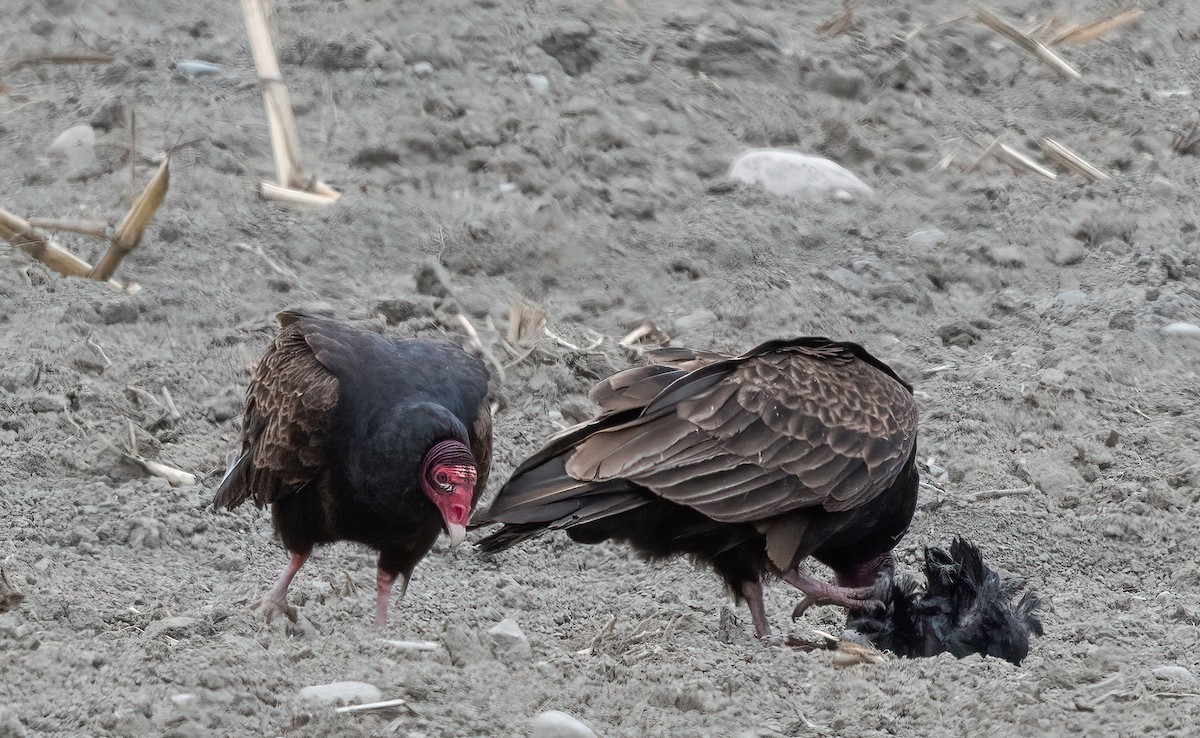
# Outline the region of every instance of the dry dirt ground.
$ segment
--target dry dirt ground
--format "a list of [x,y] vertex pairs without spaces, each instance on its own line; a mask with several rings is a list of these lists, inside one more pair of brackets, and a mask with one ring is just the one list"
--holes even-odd
[[[859,0],[856,31],[830,38],[815,29],[842,11],[837,1],[787,2],[283,0],[277,4],[278,43],[311,168],[346,195],[333,208],[302,212],[259,200],[253,187],[273,171],[262,102],[236,3],[211,0],[7,0],[0,58],[93,48],[114,53],[112,63],[0,68],[0,206],[23,215],[115,220],[131,199],[129,112],[135,113],[139,183],[149,175],[152,154],[177,143],[170,194],[144,240],[117,275],[143,287],[135,296],[55,274],[0,245],[0,565],[25,602],[0,617],[0,736],[297,735],[525,736],[539,711],[563,709],[605,736],[1187,736],[1200,726],[1198,538],[1200,534],[1200,341],[1162,328],[1200,320],[1195,112],[1200,3],[1145,0],[1146,16],[1121,32],[1061,51],[1083,74],[1071,82],[967,16],[957,1],[905,3]],[[741,610],[737,628],[719,628],[728,600],[714,576],[682,562],[650,567],[616,546],[580,547],[553,535],[489,562],[441,543],[422,565],[384,635],[370,629],[374,556],[347,544],[318,552],[293,585],[303,628],[266,627],[248,608],[284,564],[264,512],[214,512],[208,505],[236,435],[247,373],[273,334],[273,313],[287,305],[326,305],[344,316],[387,321],[394,332],[456,331],[465,314],[508,369],[497,389],[495,484],[556,428],[585,414],[592,381],[637,359],[615,340],[650,319],[680,344],[737,350],[769,337],[818,334],[862,342],[915,384],[922,409],[923,502],[900,551],[902,568],[914,569],[922,547],[963,533],[983,546],[990,560],[1044,594],[1046,632],[1024,664],[944,657],[835,669],[829,653],[759,647]],[[829,157],[857,172],[878,194],[873,201],[800,203],[723,180],[729,161],[744,149],[771,145]],[[1095,185],[1063,171],[1054,182],[983,159],[968,135],[1036,153],[1042,137],[1059,139],[1113,176]],[[298,697],[302,687],[343,680],[366,681],[412,709],[350,716]],[[1116,10],[1118,2],[995,0],[995,9],[1028,29],[1060,12],[1071,23]],[[510,354],[499,342],[514,298],[541,305],[555,334]],[[97,164],[72,174],[45,152],[60,131],[82,123],[97,129]],[[791,625],[795,593],[773,584],[767,605],[777,628],[838,630],[840,613],[815,613]],[[132,434],[142,455],[197,474],[198,484],[174,488],[123,460]],[[498,648],[486,630],[515,617],[531,650]],[[220,65],[216,75],[183,74],[176,63],[197,58]],[[67,235],[61,242],[95,260],[100,242]],[[437,641],[436,651],[402,651],[382,639]]]

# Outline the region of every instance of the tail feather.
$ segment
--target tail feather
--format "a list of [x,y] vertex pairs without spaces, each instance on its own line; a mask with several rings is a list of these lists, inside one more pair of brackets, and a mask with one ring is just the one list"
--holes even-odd
[[250,487],[247,475],[251,465],[251,453],[247,451],[239,456],[226,470],[212,503],[213,507],[232,510],[250,498]]

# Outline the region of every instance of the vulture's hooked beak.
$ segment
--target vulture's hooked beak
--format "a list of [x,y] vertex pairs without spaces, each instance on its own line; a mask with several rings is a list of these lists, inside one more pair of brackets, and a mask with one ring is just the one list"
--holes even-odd
[[450,544],[451,548],[456,548],[465,540],[466,534],[466,527],[461,524],[447,522],[447,530],[450,540]]

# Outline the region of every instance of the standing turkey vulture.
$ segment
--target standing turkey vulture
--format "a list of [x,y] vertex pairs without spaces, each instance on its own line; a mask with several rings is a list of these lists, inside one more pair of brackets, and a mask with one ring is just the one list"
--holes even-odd
[[242,453],[226,474],[212,504],[230,510],[250,499],[260,508],[271,503],[275,531],[292,556],[274,588],[263,597],[262,607],[269,620],[282,612],[294,621],[296,612],[285,601],[289,584],[316,545],[345,539],[378,549],[376,624],[385,625],[389,595],[398,576],[402,597],[415,566],[431,548],[440,531],[448,532],[452,547],[463,541],[467,520],[486,484],[491,458],[491,415],[488,400],[488,371],[482,363],[449,341],[385,336],[327,318],[284,311],[277,316],[282,329],[262,359],[249,386],[242,433]]
[[[737,598],[746,600],[758,637],[771,634],[762,596],[761,576],[772,573],[806,594],[798,612],[812,604],[832,604],[854,609],[869,606],[877,576],[893,571],[892,551],[909,526],[917,501],[918,475],[915,467],[917,412],[909,385],[859,345],[820,338],[769,341],[738,357],[680,349],[651,352],[651,365],[625,370],[601,382],[590,395],[604,412],[593,420],[564,431],[517,469],[480,521],[506,524],[479,544],[485,553],[502,550],[549,529],[564,529],[577,543],[623,540],[651,559],[686,553],[715,567]],[[836,585],[801,573],[799,563],[811,556],[835,571]]]

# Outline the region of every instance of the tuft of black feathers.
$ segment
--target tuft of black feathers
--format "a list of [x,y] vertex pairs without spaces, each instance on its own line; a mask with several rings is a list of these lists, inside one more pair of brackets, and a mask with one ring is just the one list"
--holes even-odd
[[926,548],[923,568],[927,584],[923,587],[911,578],[898,580],[886,575],[879,576],[873,598],[883,605],[850,613],[846,626],[869,639],[878,647],[904,657],[926,657],[948,652],[959,658],[975,653],[1001,658],[1018,665],[1028,656],[1031,635],[1043,636],[1043,626],[1037,614],[1041,600],[1032,592],[1023,592],[1020,583],[1006,582],[985,564],[979,548],[961,537],[956,537],[948,552],[939,548]]

